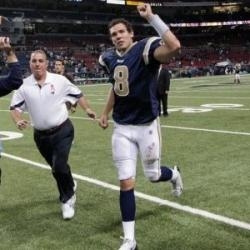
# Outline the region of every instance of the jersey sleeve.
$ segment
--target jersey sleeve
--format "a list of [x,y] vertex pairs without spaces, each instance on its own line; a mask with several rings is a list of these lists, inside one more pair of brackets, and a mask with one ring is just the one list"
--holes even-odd
[[99,60],[98,59],[99,64],[108,75],[109,77],[108,82],[113,83],[114,83],[113,75],[111,73],[108,65],[106,61],[108,61],[105,59],[109,57],[111,53],[109,52],[105,52],[107,53],[102,53],[104,54],[100,55]]
[[9,94],[11,91],[19,88],[23,82],[22,77],[22,73],[20,64],[17,62],[15,63],[10,63],[8,64],[9,70],[10,70],[8,75],[7,76],[7,77],[0,79],[0,96],[3,96]]
[[107,74],[110,74],[110,71],[108,66],[106,62],[106,58],[108,57],[107,53],[102,53],[104,54],[101,54],[98,60],[99,64],[104,70]]
[[156,63],[158,64],[160,63],[156,60],[155,59],[153,55],[154,55],[155,48],[156,49],[161,46],[161,38],[159,37],[151,37],[146,40],[146,41],[143,52],[143,59],[145,64],[148,65],[152,63]]

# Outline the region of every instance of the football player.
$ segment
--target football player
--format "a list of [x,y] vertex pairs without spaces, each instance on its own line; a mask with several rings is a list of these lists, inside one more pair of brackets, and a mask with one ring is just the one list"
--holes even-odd
[[137,154],[139,154],[141,158],[145,176],[153,183],[164,181],[171,181],[173,188],[173,194],[179,196],[182,192],[183,187],[180,173],[177,167],[171,168],[165,166],[161,166],[160,160],[161,152],[161,139],[159,119],[159,101],[157,97],[157,80],[160,64],[165,63],[180,51],[180,42],[158,15],[152,13],[150,4],[138,4],[137,9],[141,17],[147,20],[152,27],[157,31],[159,37],[152,37],[141,40],[137,42],[133,42],[134,34],[133,29],[130,23],[124,19],[114,19],[109,24],[109,32],[114,48],[106,51],[99,57],[99,62],[110,74],[112,81],[112,87],[110,90],[107,101],[99,121],[99,125],[104,129],[108,127],[108,118],[109,114],[113,109],[114,128],[112,138],[112,147],[113,159],[117,169],[120,182],[120,206],[124,238],[120,250],[132,250],[137,248],[135,237],[135,216],[136,208],[134,190],[135,185]]
[[[4,96],[8,94],[13,90],[19,88],[23,82],[22,78],[22,74],[21,67],[19,63],[13,48],[11,47],[10,43],[10,39],[11,38],[7,37],[0,36],[0,50],[4,51],[6,55],[6,61],[10,70],[8,75],[5,77],[0,79],[0,97]],[[1,140],[0,142],[0,158],[1,156],[2,148],[1,144]],[[1,167],[0,169],[0,184],[1,182]]]
[[238,62],[235,66],[234,73],[234,83],[239,84],[240,84],[240,74],[241,66]]

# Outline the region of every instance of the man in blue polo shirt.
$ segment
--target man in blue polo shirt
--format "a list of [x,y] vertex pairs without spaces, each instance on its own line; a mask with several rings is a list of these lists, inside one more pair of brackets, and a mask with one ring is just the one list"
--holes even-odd
[[[9,37],[6,37],[0,36],[0,50],[3,51],[6,57],[6,62],[8,66],[9,70],[9,71],[8,75],[2,78],[0,78],[0,97],[4,96],[8,94],[13,90],[19,88],[23,82],[22,78],[22,74],[21,67],[15,54],[14,50],[11,46]],[[1,141],[0,142],[0,158],[1,156],[2,148]],[[1,182],[1,167],[0,169],[0,184]]]

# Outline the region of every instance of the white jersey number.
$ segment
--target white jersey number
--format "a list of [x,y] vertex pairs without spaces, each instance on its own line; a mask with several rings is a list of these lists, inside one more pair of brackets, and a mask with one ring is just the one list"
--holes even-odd
[[128,73],[129,75],[127,66],[123,65],[120,66],[117,66],[114,71],[114,77],[115,81],[114,88],[114,92],[119,96],[126,96],[130,93],[129,92]]

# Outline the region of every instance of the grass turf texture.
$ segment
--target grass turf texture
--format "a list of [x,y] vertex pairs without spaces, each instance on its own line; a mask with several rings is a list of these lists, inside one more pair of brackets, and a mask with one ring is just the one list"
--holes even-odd
[[[233,76],[207,77],[171,80],[171,90],[169,96],[169,105],[170,117],[161,117],[162,133],[162,164],[173,165],[177,164],[181,167],[185,191],[179,199],[171,196],[169,183],[151,184],[143,175],[140,163],[138,160],[136,191],[154,196],[245,222],[250,223],[249,149],[250,145],[250,75],[241,76],[242,85],[233,85]],[[98,250],[118,249],[121,242],[119,238],[122,234],[118,198],[119,192],[78,180],[76,215],[72,221],[63,221],[55,183],[49,171],[32,166],[25,163],[2,157],[0,163],[3,171],[2,184],[0,188],[0,249],[75,249]],[[250,249],[250,231],[164,206],[137,197],[136,239],[141,250],[155,250],[246,250]],[[96,122],[88,120],[85,114],[78,108],[76,113],[71,116],[75,127],[75,139],[70,156],[70,164],[74,173],[92,178],[118,186],[115,168],[112,163],[111,144],[112,122],[107,130],[100,129]],[[23,131],[24,136],[20,139],[3,141],[5,152],[20,157],[45,164],[45,162],[38,152],[33,141],[32,128]],[[87,85],[81,87],[88,98],[92,107],[100,114],[106,99],[109,85]],[[10,101],[11,95],[0,99],[0,108],[1,112],[0,131],[17,131],[7,111]],[[208,112],[195,112],[204,104],[241,104],[243,107],[227,108],[214,108]]]

